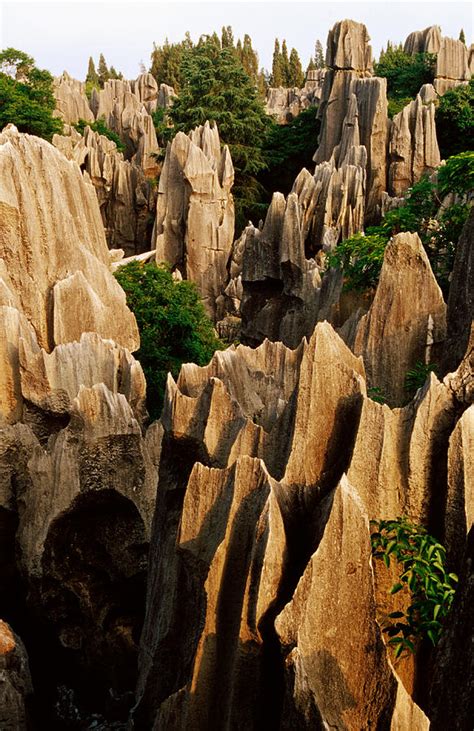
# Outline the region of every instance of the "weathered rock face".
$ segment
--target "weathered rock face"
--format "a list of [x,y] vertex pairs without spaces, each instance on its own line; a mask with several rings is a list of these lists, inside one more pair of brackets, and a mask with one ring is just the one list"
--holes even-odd
[[368,312],[359,323],[354,345],[354,353],[363,355],[369,386],[380,388],[389,404],[400,405],[405,397],[404,382],[407,371],[418,362],[437,362],[436,352],[446,335],[446,308],[441,291],[434,277],[426,254],[417,234],[402,233],[395,236],[387,246],[379,282],[374,300]]
[[468,82],[471,76],[469,52],[464,43],[459,40],[443,37],[439,26],[432,26],[420,31],[415,31],[408,36],[404,45],[404,51],[409,54],[424,53],[436,54],[436,63],[434,87],[438,95],[442,95],[449,89]]
[[67,137],[55,135],[52,143],[65,154],[68,159],[74,160],[78,163],[86,177],[95,186],[105,231],[108,247],[112,249],[122,249],[127,257],[149,250],[151,244],[152,222],[156,201],[155,190],[147,179],[140,165],[123,159],[123,154],[117,151],[115,143],[87,127],[83,136],[74,133]]
[[[2,282],[2,304],[18,306],[33,328],[39,345],[50,351],[55,345],[78,339],[83,331],[94,331],[105,338],[110,338],[132,351],[138,347],[138,332],[134,318],[126,306],[125,295],[110,273],[108,267],[108,252],[94,188],[84,180],[77,164],[66,160],[61,154],[45,141],[18,133],[14,127],[8,126],[0,136],[0,205],[2,212],[0,223],[0,256],[9,278]],[[77,301],[81,306],[81,320],[77,316]]]
[[[343,238],[347,238],[362,229],[365,209],[365,148],[360,148],[360,161],[350,154],[342,159],[338,156],[339,168],[334,161],[318,164],[313,177],[305,168],[299,174],[286,201],[280,193],[274,195],[262,229],[248,228],[242,240],[241,266],[237,266],[231,275],[235,291],[241,280],[242,293],[239,311],[242,317],[242,338],[246,343],[259,344],[266,337],[273,340],[281,340],[290,347],[296,347],[302,337],[310,337],[316,322],[323,319],[331,320],[331,308],[337,304],[341,293],[342,279],[336,275],[337,286],[333,288],[321,280],[320,270],[317,263],[322,251],[329,251]],[[334,273],[327,276],[332,282]],[[226,291],[231,295],[230,284]]]
[[234,231],[234,206],[231,192],[234,176],[232,161],[227,146],[221,151],[217,127],[207,123],[187,135],[179,132],[168,146],[159,184],[156,218],[153,238],[157,262],[168,262],[174,269],[178,269],[183,277],[196,283],[210,315],[216,317],[216,298],[222,294],[228,277],[227,266],[231,251]]
[[81,119],[90,122],[94,122],[94,116],[90,108],[88,100],[85,91],[85,84],[75,79],[65,72],[62,75],[54,80],[54,93],[56,101],[56,114],[61,117],[66,124],[71,125],[76,124]]
[[96,119],[104,118],[108,127],[118,134],[125,146],[125,159],[133,161],[140,165],[147,177],[155,177],[157,170],[157,165],[153,155],[158,152],[158,145],[153,121],[148,110],[156,109],[156,101],[153,97],[157,94],[156,82],[150,74],[141,75],[135,82],[122,81],[117,79],[108,80],[101,91],[94,89],[91,99],[91,107]]
[[[124,294],[109,271],[109,259],[96,194],[76,164],[43,140],[18,133],[15,128],[7,127],[0,137],[0,375],[0,612],[16,631],[18,621],[36,671],[35,684],[40,695],[50,698],[55,686],[68,681],[84,694],[86,702],[102,710],[111,687],[117,695],[132,690],[135,680],[136,647],[144,611],[146,556],[155,497],[161,430],[156,424],[143,436],[145,382],[142,370],[129,351],[140,343],[135,320],[126,305]],[[2,705],[10,715],[17,713],[17,728],[23,728],[22,648],[15,638],[15,650],[5,658],[2,672],[8,697]],[[42,722],[50,724],[69,719],[51,717],[51,707],[41,707]],[[48,673],[43,673],[45,656],[51,658]]]
[[304,110],[310,107],[317,107],[321,98],[322,91],[325,73],[324,69],[316,69],[308,72],[307,78],[305,84],[302,88],[287,88],[281,87],[268,89],[265,107],[266,112],[273,117],[280,124],[286,124],[295,118]]
[[394,117],[390,133],[389,154],[389,177],[388,181],[390,194],[397,196],[405,192],[413,183],[418,181],[425,173],[431,173],[441,162],[440,154],[436,136],[435,117],[435,108],[434,103],[424,104],[419,94],[416,99],[408,104],[401,112]]
[[32,694],[32,686],[26,651],[22,643],[7,624],[0,620],[0,726],[6,731],[25,731],[30,728],[29,715],[27,706]]
[[457,245],[455,259],[451,278],[447,308],[447,334],[443,356],[442,369],[443,373],[456,370],[469,347],[474,347],[474,330],[473,326],[474,316],[474,208],[472,208]]
[[[453,453],[460,426],[454,427],[462,406],[449,382],[441,383],[434,376],[411,404],[396,410],[365,397],[364,368],[327,323],[318,324],[311,339],[294,351],[268,341],[254,350],[241,346],[216,354],[208,367],[184,366],[177,383],[169,379],[163,415],[164,439],[150,563],[150,576],[135,717],[138,727],[206,728],[211,723],[261,728],[263,723],[275,728],[316,727],[363,728],[373,724],[395,729],[428,728],[430,722],[412,698],[414,675],[409,660],[396,664],[384,644],[378,622],[379,610],[386,614],[399,608],[387,594],[390,582],[381,569],[372,571],[368,520],[405,514],[417,522],[441,528],[433,517],[447,495],[448,449]],[[405,267],[423,268],[425,260],[412,254]],[[462,497],[471,505],[470,488],[467,484]]]

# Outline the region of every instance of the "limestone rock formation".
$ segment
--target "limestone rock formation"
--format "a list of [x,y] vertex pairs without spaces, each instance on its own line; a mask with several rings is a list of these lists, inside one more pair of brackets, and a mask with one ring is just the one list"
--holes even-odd
[[122,153],[118,152],[114,142],[86,127],[83,135],[53,136],[53,144],[70,159],[78,163],[87,179],[91,181],[96,190],[107,241],[109,248],[122,248],[127,256],[143,252],[150,247],[151,237],[150,219],[153,215],[156,201],[156,195],[141,166],[134,162],[124,160]]
[[[221,725],[244,723],[246,728],[261,728],[264,722],[283,728],[335,726],[360,729],[376,722],[400,731],[409,723],[426,730],[430,721],[413,700],[414,669],[408,660],[394,664],[393,654],[385,646],[379,626],[379,610],[387,613],[400,608],[387,593],[391,579],[371,563],[368,519],[407,514],[413,521],[428,525],[442,496],[448,450],[458,449],[456,420],[463,407],[448,383],[440,383],[434,375],[416,399],[402,409],[392,409],[366,398],[363,363],[350,352],[328,323],[320,323],[310,340],[293,352],[280,343],[265,342],[254,350],[241,346],[216,354],[207,368],[185,365],[176,384],[169,378],[162,420],[164,433],[141,658],[135,721],[139,727],[206,728],[216,717]],[[415,269],[424,264],[420,255],[410,260]],[[464,441],[465,460],[470,445]]]
[[436,348],[439,352],[446,333],[446,308],[441,291],[434,277],[426,254],[417,234],[401,233],[392,238],[386,249],[379,282],[374,300],[368,312],[359,323],[354,345],[354,353],[363,356],[369,386],[380,388],[389,404],[400,405],[405,397],[404,382],[407,371],[418,362],[436,362]]
[[414,55],[418,53],[429,53],[436,54],[439,52],[442,41],[441,30],[439,26],[430,26],[421,31],[415,31],[409,34],[404,44],[404,52],[411,55]]
[[0,727],[6,731],[26,731],[30,726],[28,706],[32,693],[32,687],[27,655],[23,644],[4,621],[0,620]]
[[397,196],[403,194],[411,185],[419,180],[423,174],[430,173],[440,164],[441,160],[436,134],[434,103],[424,104],[419,94],[416,99],[408,104],[403,110],[394,117],[390,133],[389,154],[389,174],[388,178],[389,194]]
[[134,161],[141,166],[145,174],[149,177],[155,176],[157,171],[157,165],[153,155],[159,150],[153,121],[148,110],[156,108],[156,101],[153,97],[157,94],[156,83],[150,74],[146,74],[139,77],[135,82],[131,82],[114,79],[108,80],[101,91],[94,89],[91,99],[91,107],[96,119],[103,118],[110,129],[117,133],[125,146],[125,159]]
[[309,71],[304,85],[301,89],[296,87],[292,88],[277,87],[268,89],[265,106],[266,112],[273,117],[280,124],[286,124],[295,118],[304,110],[313,106],[317,107],[322,93],[325,71],[321,69],[317,69]]
[[76,163],[68,161],[53,147],[43,140],[18,133],[14,127],[8,126],[0,136],[0,205],[2,212],[0,223],[0,257],[9,275],[9,281],[3,283],[3,291],[9,291],[34,329],[39,345],[50,351],[56,344],[72,341],[88,328],[132,350],[138,347],[138,332],[134,318],[126,306],[125,295],[110,273],[108,266],[108,253],[98,204],[93,186],[84,180]]
[[[44,667],[44,656],[52,656],[47,679],[35,672],[40,687],[52,694],[71,670],[86,698],[131,692],[135,681],[136,646],[144,611],[146,556],[156,492],[156,483],[162,431],[157,423],[143,434],[145,383],[141,367],[129,352],[140,344],[135,319],[126,306],[124,293],[113,278],[97,199],[93,186],[83,178],[79,166],[42,139],[20,134],[9,125],[0,136],[0,388],[0,589],[2,609],[15,630],[18,618],[28,616],[30,657],[36,669]],[[27,692],[27,668],[20,642],[14,639],[11,652],[2,654],[2,713],[2,728],[25,728],[23,698]],[[42,720],[46,726],[62,719],[48,717]],[[18,725],[8,726],[10,715]],[[19,592],[20,572],[24,588]]]
[[167,109],[173,104],[173,99],[177,96],[175,91],[173,87],[163,83],[161,83],[158,91],[157,106],[160,108]]
[[159,184],[156,218],[153,239],[157,262],[168,262],[172,268],[180,271],[183,277],[196,283],[208,312],[214,318],[217,297],[221,295],[227,281],[227,265],[231,252],[234,229],[234,206],[231,192],[234,176],[232,161],[227,146],[221,151],[217,127],[207,123],[187,135],[179,132],[168,146]]
[[56,114],[61,117],[67,125],[74,125],[81,119],[90,122],[94,122],[94,116],[90,108],[88,100],[85,91],[85,84],[71,77],[65,71],[62,75],[54,80],[54,94],[56,102]]
[[434,84],[437,93],[442,95],[449,89],[459,85],[467,83],[471,77],[471,73],[469,65],[469,56],[468,51],[465,45],[462,41],[449,38],[443,36],[437,57],[436,68],[436,76]]
[[[241,267],[231,272],[234,282],[239,276],[242,283],[242,297],[239,309],[242,319],[242,336],[245,342],[257,344],[267,337],[273,340],[281,340],[290,347],[296,347],[303,336],[310,337],[317,320],[331,319],[330,311],[339,298],[342,282],[338,276],[338,285],[334,290],[322,281],[317,262],[322,251],[329,251],[343,238],[347,238],[362,229],[365,209],[365,148],[360,148],[361,156],[358,161],[350,155],[339,162],[339,158],[317,165],[313,177],[305,168],[300,172],[286,201],[280,193],[274,195],[262,229],[248,228],[242,244]],[[306,258],[308,253],[315,257]]]

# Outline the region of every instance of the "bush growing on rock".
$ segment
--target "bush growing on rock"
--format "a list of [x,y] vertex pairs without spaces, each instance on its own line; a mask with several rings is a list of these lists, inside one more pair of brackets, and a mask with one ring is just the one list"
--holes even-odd
[[446,92],[440,99],[436,112],[436,131],[441,154],[445,158],[469,150],[474,150],[474,79],[471,79],[468,85],[460,85]]
[[391,117],[403,108],[410,100],[415,98],[423,84],[432,83],[435,75],[436,55],[427,53],[419,53],[412,55],[404,52],[402,46],[393,46],[389,43],[386,51],[382,50],[379,61],[374,66],[375,76],[387,78],[387,94],[389,101],[389,113]]
[[94,131],[106,137],[115,143],[118,151],[123,153],[125,150],[125,146],[118,135],[107,126],[104,118],[100,118],[94,122],[88,122],[82,119],[79,119],[78,123],[74,125],[75,128],[82,136],[86,127],[89,126]]
[[53,77],[48,71],[38,69],[35,65],[34,59],[23,52],[12,48],[8,48],[0,52],[0,130],[9,123],[14,124],[20,132],[25,132],[51,141],[53,134],[62,132],[63,124],[60,119],[53,117],[53,112],[55,108],[55,100],[53,90]]
[[128,305],[135,315],[140,333],[140,348],[136,355],[143,368],[147,383],[147,405],[150,415],[154,418],[158,418],[161,411],[167,375],[169,372],[176,378],[183,363],[193,362],[199,365],[206,365],[216,350],[222,349],[223,345],[216,335],[212,323],[206,314],[195,284],[188,281],[175,281],[167,268],[150,263],[131,262],[117,270],[115,276],[126,293]]

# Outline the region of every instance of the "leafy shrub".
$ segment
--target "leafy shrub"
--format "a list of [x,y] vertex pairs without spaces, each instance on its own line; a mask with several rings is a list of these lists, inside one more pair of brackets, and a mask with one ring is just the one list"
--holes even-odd
[[461,85],[447,91],[440,99],[435,115],[437,136],[442,157],[446,158],[464,151],[474,149],[474,79],[471,79],[468,85]]
[[81,119],[73,126],[82,136],[87,125],[94,131],[114,142],[119,152],[125,152],[125,146],[118,135],[107,126],[104,118],[101,118],[92,123]]
[[55,100],[53,90],[53,78],[48,71],[38,69],[34,64],[34,59],[23,52],[12,48],[8,48],[0,52],[0,130],[9,123],[16,125],[20,132],[24,132],[41,137],[50,141],[55,133],[61,133],[64,125],[59,118],[53,117],[53,112],[55,108]]
[[425,363],[418,361],[412,369],[408,370],[405,377],[405,385],[404,383],[405,391],[411,396],[413,396],[419,388],[423,387],[429,374],[432,372],[437,373],[437,364],[433,363]]
[[421,526],[413,524],[405,518],[398,518],[394,520],[370,521],[375,530],[371,534],[372,555],[377,559],[382,560],[388,569],[392,556],[401,567],[399,579],[390,589],[390,594],[395,594],[403,590],[411,592],[411,603],[405,612],[394,612],[388,615],[391,620],[383,630],[389,637],[388,644],[395,648],[395,658],[406,652],[415,652],[417,640],[427,637],[433,645],[437,644],[443,631],[444,623],[452,604],[458,579],[456,574],[446,572],[446,549]]
[[386,51],[382,51],[379,62],[374,65],[375,76],[387,78],[387,94],[390,100],[409,100],[415,98],[422,85],[433,82],[435,74],[436,55],[427,53],[419,53],[412,55],[405,53],[401,46],[394,47],[389,45]]
[[438,187],[440,195],[444,196],[451,192],[457,193],[463,195],[474,191],[474,150],[469,150],[453,156],[448,159],[444,165],[440,166],[438,173]]
[[380,273],[385,249],[388,239],[380,233],[371,233],[369,228],[367,235],[359,233],[339,243],[328,257],[328,264],[331,268],[344,269],[344,289],[349,290],[355,290],[362,291],[376,287]]
[[187,281],[175,282],[169,270],[151,263],[132,262],[116,270],[115,276],[127,295],[127,304],[134,313],[139,327],[141,341],[140,348],[136,355],[143,368],[147,382],[147,406],[152,418],[158,418],[162,407],[167,375],[169,371],[176,378],[183,363],[193,362],[199,365],[206,365],[215,351],[224,347],[215,334],[212,323],[206,314],[195,285]]
[[367,388],[367,394],[369,398],[376,402],[382,404],[386,404],[387,400],[385,395],[381,388],[376,386]]

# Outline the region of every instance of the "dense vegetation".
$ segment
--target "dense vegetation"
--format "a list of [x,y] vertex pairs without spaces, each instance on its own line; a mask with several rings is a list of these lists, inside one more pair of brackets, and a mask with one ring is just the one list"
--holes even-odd
[[434,79],[436,59],[435,54],[421,53],[411,55],[404,52],[401,44],[396,46],[389,43],[386,50],[382,50],[379,60],[374,66],[374,72],[376,76],[387,78],[387,91],[389,116],[393,117],[397,113],[416,96],[423,84],[432,83]]
[[[437,183],[425,177],[410,188],[401,207],[387,212],[379,225],[367,228],[366,234],[358,234],[340,243],[328,258],[329,267],[344,268],[346,288],[362,291],[376,286],[383,260],[385,247],[392,235],[404,231],[417,232],[420,236],[435,275],[446,297],[449,290],[449,276],[452,270],[456,245],[469,212],[469,203],[466,197],[474,188],[474,152],[465,152],[448,160],[439,170]],[[445,207],[441,206],[442,198],[450,192],[457,193],[461,199]]]
[[446,92],[440,99],[436,111],[436,131],[441,154],[445,158],[469,150],[474,150],[474,79],[471,79],[468,85],[460,85]]
[[0,53],[0,130],[9,123],[15,124],[20,131],[35,135],[51,141],[53,134],[62,132],[63,125],[61,120],[53,116],[55,105],[53,90],[53,77],[48,71],[38,69],[35,65],[34,59],[23,52],[12,48],[7,48]]
[[80,119],[77,124],[74,125],[75,129],[83,135],[86,127],[89,126],[94,131],[106,137],[115,143],[119,151],[124,152],[125,150],[125,146],[118,135],[106,125],[105,119],[101,118],[94,122],[90,122]]
[[93,89],[103,89],[106,82],[110,79],[122,79],[123,75],[115,70],[116,69],[112,66],[108,68],[104,55],[100,53],[97,71],[96,69],[94,61],[92,57],[89,58],[87,75],[85,80],[86,86],[86,95],[90,98]]
[[410,596],[411,601],[406,611],[398,611],[390,613],[383,631],[389,635],[388,644],[394,648],[396,658],[407,652],[415,652],[418,641],[426,637],[434,646],[438,643],[444,628],[444,623],[452,604],[458,579],[456,574],[448,572],[446,565],[446,550],[433,536],[429,535],[424,527],[412,523],[404,517],[394,520],[371,521],[374,530],[371,535],[372,552],[375,558],[383,561],[387,569],[393,557],[400,568],[399,579],[391,588],[390,593],[395,595],[402,590]]
[[188,281],[175,282],[167,269],[151,263],[133,262],[118,269],[115,275],[126,294],[128,305],[135,315],[140,333],[140,348],[136,355],[143,368],[147,383],[147,407],[152,418],[158,418],[161,411],[167,375],[169,371],[176,379],[182,363],[191,362],[201,365],[206,365],[215,351],[223,347],[216,335],[212,323],[206,314],[195,284]]

